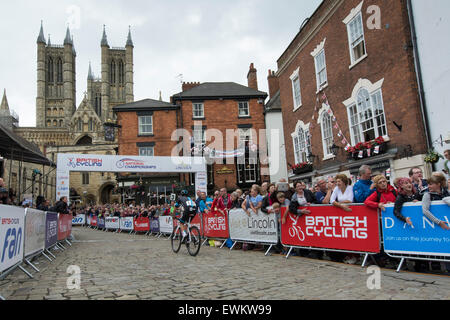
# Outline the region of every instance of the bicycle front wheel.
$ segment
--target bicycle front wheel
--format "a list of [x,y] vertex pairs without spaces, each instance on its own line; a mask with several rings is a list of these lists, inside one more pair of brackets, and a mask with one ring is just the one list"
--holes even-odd
[[181,247],[182,237],[181,228],[177,227],[175,227],[171,236],[171,241],[172,249],[174,253],[178,253]]
[[187,242],[186,243],[187,249],[190,255],[192,256],[196,256],[199,252],[201,245],[201,237],[199,229],[195,226],[192,226],[189,230],[189,238]]

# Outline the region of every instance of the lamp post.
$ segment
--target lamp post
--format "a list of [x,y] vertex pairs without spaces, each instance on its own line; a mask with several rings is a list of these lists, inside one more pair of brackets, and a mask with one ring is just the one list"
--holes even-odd
[[331,150],[334,156],[337,156],[338,150],[339,152],[340,147],[333,143],[332,147],[331,145]]
[[315,158],[316,160],[316,155],[312,154],[309,154],[307,157],[309,162],[312,164],[314,164]]

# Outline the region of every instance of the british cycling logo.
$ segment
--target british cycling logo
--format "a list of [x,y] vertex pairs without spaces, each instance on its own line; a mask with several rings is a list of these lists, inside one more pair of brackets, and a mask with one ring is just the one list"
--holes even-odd
[[125,158],[116,162],[116,167],[120,169],[155,169],[158,168],[154,165],[146,165],[144,161],[130,158]]
[[76,168],[76,165],[74,161],[74,158],[70,158],[68,159],[69,161],[68,166],[74,168]]
[[69,161],[68,166],[73,168],[82,167],[102,167],[103,163],[102,164],[102,159],[92,158],[68,158]]

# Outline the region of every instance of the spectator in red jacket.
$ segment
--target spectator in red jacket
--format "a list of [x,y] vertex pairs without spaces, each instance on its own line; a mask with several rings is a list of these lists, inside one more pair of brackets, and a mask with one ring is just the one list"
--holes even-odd
[[227,192],[226,188],[222,188],[221,190],[220,188],[220,193],[215,204],[215,210],[216,210],[224,215],[225,215],[227,210],[231,209],[232,205],[232,201],[231,197]]
[[376,188],[376,192],[374,192],[365,200],[364,204],[369,207],[376,209],[379,208],[385,212],[385,204],[391,203],[395,203],[397,195],[397,191],[388,183],[384,175],[379,175],[373,178],[373,180]]

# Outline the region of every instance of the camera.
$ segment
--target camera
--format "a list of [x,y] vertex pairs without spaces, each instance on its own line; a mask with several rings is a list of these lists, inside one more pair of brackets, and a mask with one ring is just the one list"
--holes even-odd
[[277,191],[281,192],[285,192],[289,190],[289,184],[286,182],[281,182],[277,183]]

